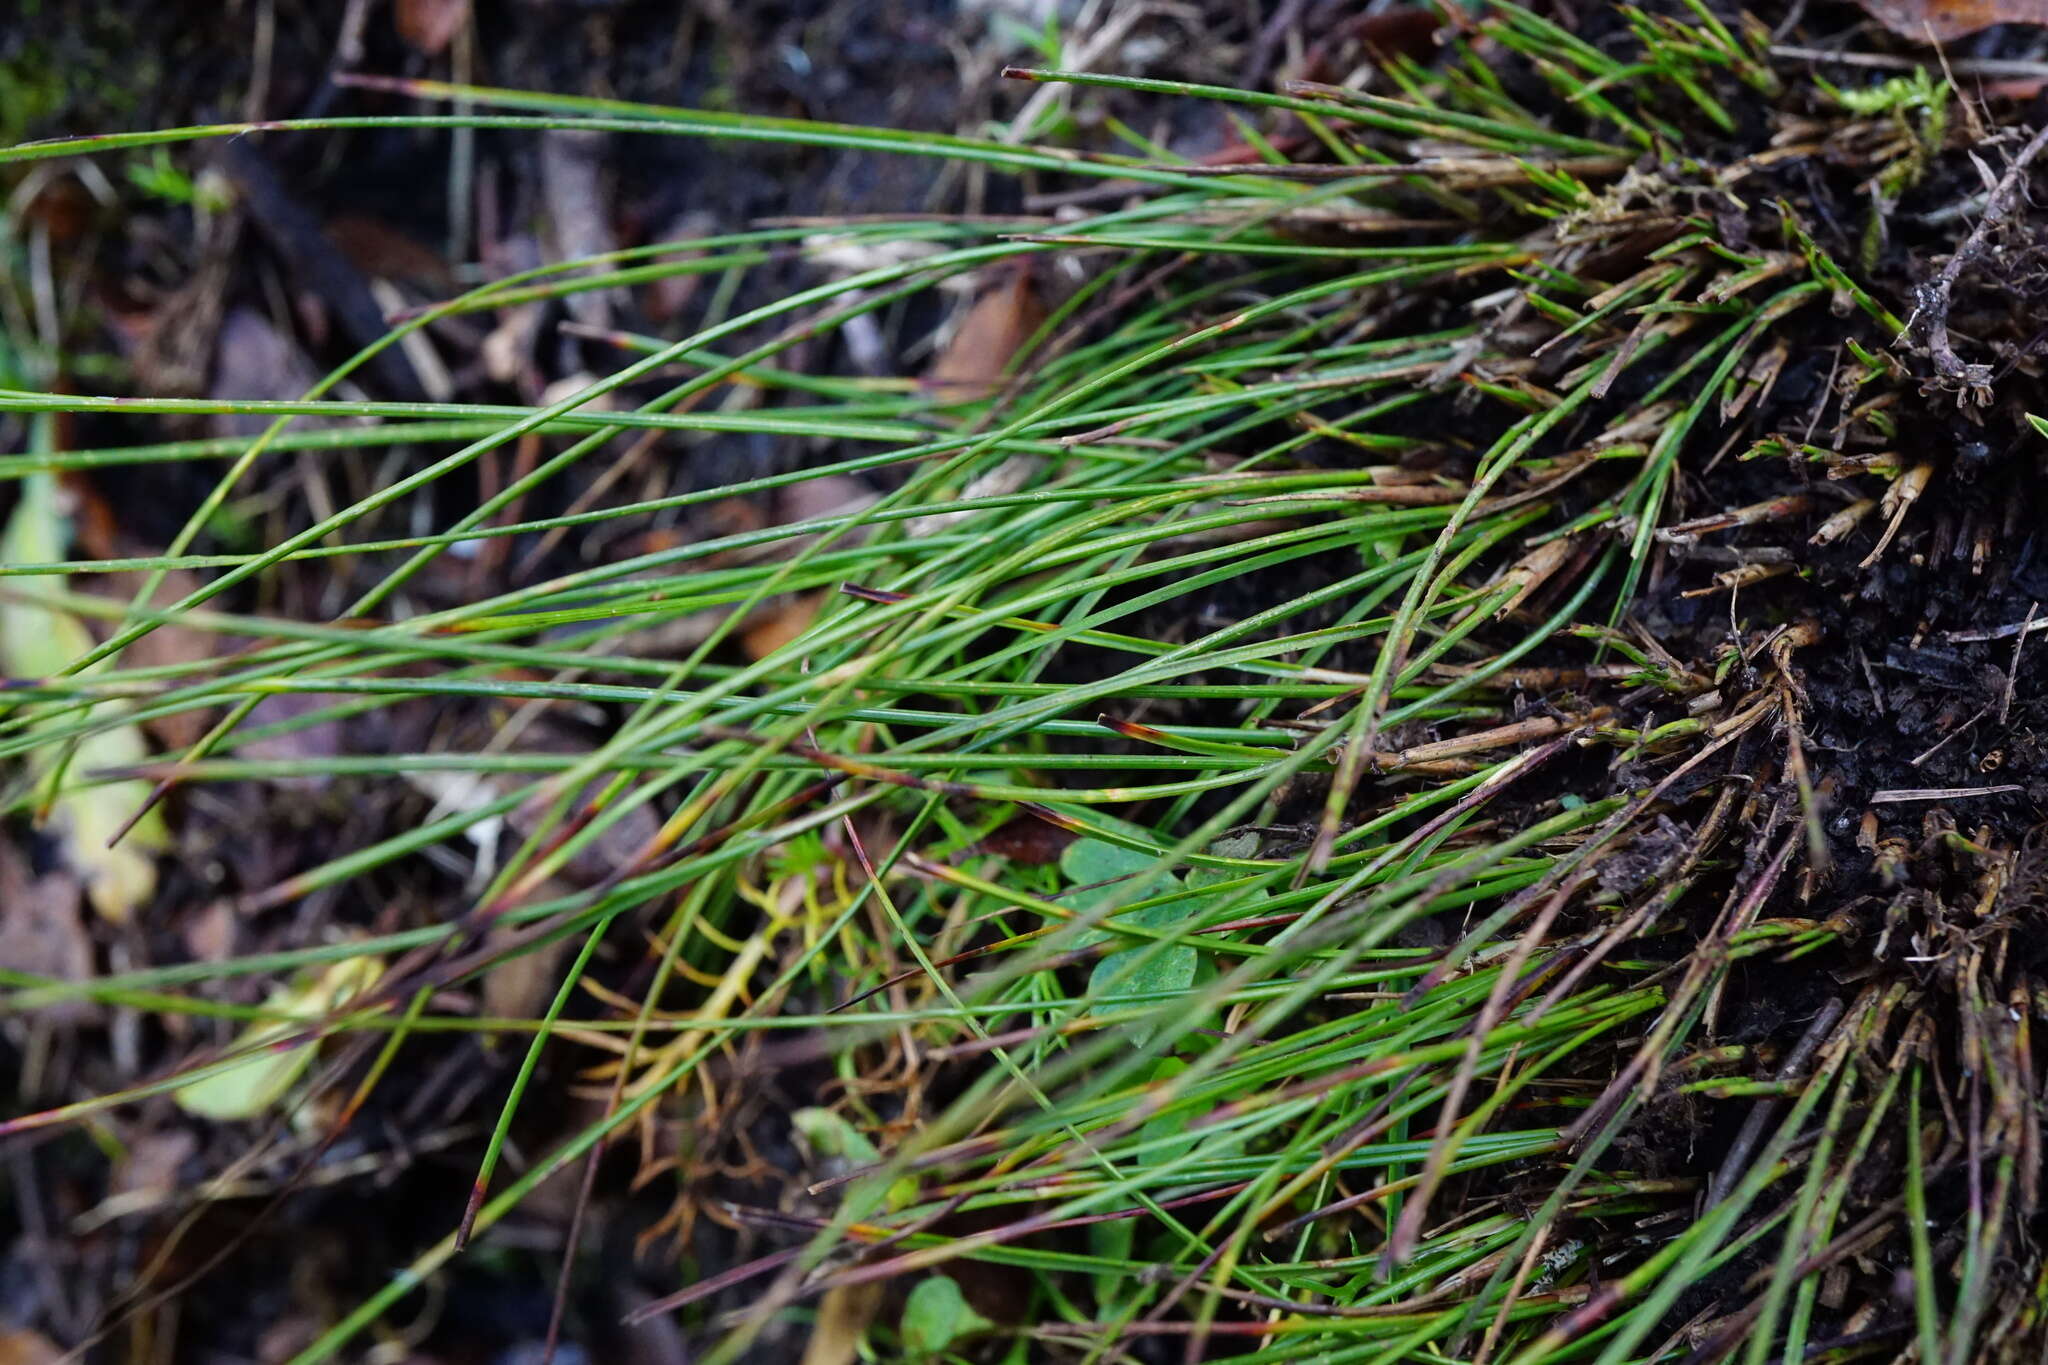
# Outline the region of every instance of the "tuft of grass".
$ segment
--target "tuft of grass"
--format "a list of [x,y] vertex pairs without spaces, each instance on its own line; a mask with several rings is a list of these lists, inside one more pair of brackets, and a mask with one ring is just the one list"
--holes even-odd
[[[1796,624],[1721,660],[1675,658],[1631,616],[1685,480],[1716,466],[1765,405],[1787,335],[1835,300],[1840,334],[1878,354],[1903,325],[1784,205],[1711,213],[1754,170],[1733,102],[1783,94],[1757,30],[1692,2],[1687,22],[1627,9],[1627,54],[1501,2],[1387,95],[1308,85],[1275,95],[1074,71],[1013,71],[1017,79],[1230,104],[1242,118],[1296,118],[1327,161],[1229,167],[421,82],[380,87],[489,113],[305,120],[105,135],[0,150],[0,165],[221,137],[383,129],[585,130],[876,149],[1113,183],[1126,206],[1055,222],[925,219],[736,232],[528,271],[417,312],[298,401],[259,403],[0,391],[0,412],[85,416],[227,413],[275,418],[264,436],[36,450],[0,460],[6,479],[174,462],[218,478],[163,554],[0,566],[9,602],[97,625],[99,641],[47,676],[13,680],[0,720],[0,759],[178,796],[217,781],[464,779],[465,800],[241,899],[249,913],[394,881],[435,851],[510,829],[458,915],[272,953],[52,982],[0,967],[10,1014],[79,999],[216,1025],[215,1040],[146,1083],[9,1120],[12,1135],[155,1102],[284,1046],[323,1049],[295,1103],[319,1130],[305,1178],[408,1052],[449,1031],[499,1039],[517,1063],[464,1219],[295,1357],[334,1359],[547,1181],[664,1122],[694,1127],[702,1159],[648,1168],[677,1237],[708,1216],[758,1231],[777,1248],[665,1299],[721,1362],[834,1294],[915,1281],[923,1308],[870,1324],[878,1352],[937,1338],[960,1359],[1125,1359],[1154,1337],[1247,1361],[1504,1362],[1835,1358],[1856,1348],[1827,1276],[1879,1244],[1908,1247],[1919,1358],[1968,1361],[2042,1310],[2004,1271],[2032,1196],[2030,1097],[1994,1087],[1967,1134],[1931,1141],[1925,1098],[1953,1093],[1921,995],[1885,976],[1846,982],[1800,1056],[1725,1071],[1713,1023],[1736,965],[1830,950],[1851,922],[1768,912],[1826,857],[1802,745]],[[836,253],[878,260],[669,340],[618,335],[619,368],[545,407],[394,402],[335,395],[373,353],[448,315]],[[1065,271],[1050,316],[985,395],[794,370],[794,347],[957,281],[1037,266]],[[437,606],[416,590],[451,551],[669,520],[717,501],[857,474],[881,490],[864,506],[545,571],[474,601]],[[604,733],[580,753],[434,743],[405,754],[264,758],[252,744],[426,698],[516,727],[552,708],[597,708]],[[533,496],[588,482],[633,438],[752,432],[804,453],[797,467],[714,488],[529,516]],[[763,1075],[830,1075],[805,1132],[818,1177],[786,1208],[733,1207],[706,1173]],[[396,476],[257,550],[219,547],[208,530],[288,452],[317,462],[384,451]],[[545,1054],[573,1056],[603,1114],[515,1171],[503,1145]],[[1712,1173],[1646,1170],[1633,1136],[1680,1104],[1755,1115]],[[318,1020],[220,998],[223,983],[375,961],[382,975]],[[2031,1074],[2026,1039],[1988,977],[1964,985],[1965,1065],[1995,1079]],[[444,996],[532,953],[562,965],[540,1018],[465,1017]],[[205,715],[190,748],[115,770],[76,762],[109,726]],[[435,492],[523,438],[546,454],[458,516],[426,522]],[[1010,1270],[1019,1303],[999,1322],[922,1288],[972,1262]],[[267,611],[260,588],[300,569],[349,585],[329,621]],[[816,604],[801,634],[754,659],[737,637],[795,594]],[[169,624],[222,641],[207,657],[149,664],[132,647]],[[1839,454],[1758,429],[1766,458]],[[1004,856],[1021,819],[1058,857]],[[277,695],[318,699],[286,720],[249,723]],[[142,580],[117,598],[77,589],[116,571]],[[580,887],[565,874],[600,850],[612,865]]]

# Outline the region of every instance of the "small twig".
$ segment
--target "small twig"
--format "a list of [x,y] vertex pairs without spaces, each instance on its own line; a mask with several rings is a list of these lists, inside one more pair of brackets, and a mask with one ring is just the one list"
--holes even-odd
[[1835,381],[1840,369],[1843,347],[1838,344],[1834,351],[1829,372],[1813,408],[1801,438],[1802,444],[1810,442],[1830,399],[1836,396]]
[[1306,0],[1282,0],[1259,34],[1241,76],[1242,87],[1249,89],[1260,88],[1266,75],[1272,68],[1275,55],[1288,34],[1288,30],[1297,26],[1306,7]]
[[2017,154],[1993,190],[1976,227],[1955,252],[1934,281],[1918,290],[1917,311],[1924,320],[1925,344],[1940,379],[1973,392],[1987,391],[1993,372],[1990,365],[1966,363],[1957,356],[1949,340],[1948,323],[1953,291],[1963,272],[1973,266],[1985,252],[1992,231],[2009,217],[2021,193],[2029,164],[2048,144],[2048,126],[2042,127]]
[[[1760,1099],[1753,1107],[1708,1188],[1704,1206],[1711,1207],[1726,1198],[1745,1174],[1771,1117],[1782,1106],[1776,1099]],[[1841,999],[1831,998],[1822,1007],[1778,1070],[1774,1080],[1789,1083],[1803,1079],[1806,1070],[1845,1012]]]
[[1941,637],[1946,643],[1970,643],[1991,641],[2048,629],[2048,617],[2037,621],[2031,610],[2026,620],[1996,627],[1948,632]]
[[1978,788],[1956,787],[1939,788],[1893,789],[1876,792],[1868,800],[1872,804],[1954,799],[2020,792],[2026,790],[2022,784],[2000,784]]
[[[1772,45],[1768,55],[1785,60],[1804,60],[1872,69],[1907,71],[1933,68],[1937,62],[1925,58],[1850,51],[1835,51],[1791,45]],[[1942,64],[1955,75],[2006,78],[2027,78],[2048,76],[2048,62],[2017,59],[1981,59],[1963,58],[1945,60]]]
[[2004,626],[1986,626],[1980,630],[1951,630],[1941,638],[1953,645],[1979,645],[1988,641],[2007,641],[2017,634],[2033,634],[2038,630],[2048,630],[2048,617],[2036,621],[2031,611],[2026,620],[2016,620]]
[[2028,613],[2018,632],[1999,706],[1999,720],[2002,725],[2006,721],[2014,694],[2017,672],[2026,637],[2034,622],[2039,606],[2038,602],[2030,602]]
[[1919,755],[1909,761],[1909,766],[1917,767],[1967,731],[1990,712],[1992,706],[1988,703],[1966,721]]

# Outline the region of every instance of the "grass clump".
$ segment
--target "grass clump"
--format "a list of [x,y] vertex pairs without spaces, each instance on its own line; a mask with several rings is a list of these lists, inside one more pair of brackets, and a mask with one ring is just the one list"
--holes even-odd
[[[1953,449],[2026,431],[2019,411],[1942,388],[1907,324],[1929,198],[1956,193],[1969,161],[1933,76],[1896,101],[1804,83],[1753,19],[1696,1],[1559,24],[1506,2],[1444,29],[1433,61],[1388,58],[1376,91],[1299,83],[1272,94],[1080,72],[1014,71],[1020,79],[1230,106],[1260,159],[1198,166],[1146,145],[1117,156],[408,81],[391,89],[484,112],[299,121],[278,128],[562,128],[879,149],[1111,185],[1098,210],[742,230],[499,279],[401,322],[384,346],[443,317],[801,254],[867,263],[671,340],[615,335],[620,367],[550,404],[503,409],[335,396],[379,346],[292,403],[0,392],[0,410],[41,418],[228,411],[276,419],[261,438],[31,449],[4,462],[18,482],[167,462],[221,473],[164,553],[6,566],[11,601],[98,626],[95,644],[10,692],[0,751],[41,776],[13,797],[26,816],[62,791],[343,777],[462,791],[434,815],[239,898],[246,915],[380,886],[465,837],[500,848],[455,916],[375,924],[287,950],[56,981],[5,971],[10,1012],[82,1000],[221,1024],[149,1081],[15,1118],[21,1134],[171,1097],[290,1041],[322,1048],[297,1096],[302,1182],[435,1033],[490,1037],[514,1076],[463,1218],[296,1357],[339,1355],[544,1184],[637,1145],[675,1246],[712,1221],[755,1254],[690,1277],[664,1301],[721,1361],[850,1318],[884,1358],[1507,1362],[1846,1358],[1880,1350],[1960,1363],[2039,1339],[2036,990],[2020,930],[2038,909],[2025,784],[1919,780],[1918,742],[1851,752],[1910,621],[1954,631],[2016,603],[1998,505],[2031,454],[1961,486]],[[795,347],[967,278],[1046,301],[977,383],[892,385],[791,367]],[[796,520],[571,564],[559,551],[471,602],[425,591],[450,553],[493,553],[856,476],[873,494]],[[743,431],[818,453],[799,467],[709,489],[532,514],[633,442]],[[208,528],[274,455],[405,450],[390,480],[255,551],[222,549]],[[266,758],[254,742],[427,699],[490,720],[391,753]],[[586,1118],[515,1169],[508,1138],[549,1052],[577,1057]],[[811,1164],[780,1204],[737,1201],[723,1176],[764,1127],[790,1133]],[[204,736],[156,761],[110,768],[75,761],[109,729],[197,713]],[[538,1018],[457,1014],[445,1001],[525,957],[551,965]],[[326,620],[266,610],[262,585],[303,569],[347,585]],[[432,496],[525,439],[545,452],[452,517]],[[238,134],[226,125],[16,147],[0,163]],[[517,731],[567,706],[605,719],[580,749],[530,751]],[[197,660],[145,664],[134,647],[169,625],[232,643]],[[802,629],[762,650],[740,637],[800,601]],[[283,983],[264,1006],[231,1003],[220,988],[244,976]],[[1977,556],[1973,599],[1926,563]],[[73,585],[119,571],[134,587],[112,599]],[[246,724],[276,696],[309,699],[286,719]],[[786,1116],[768,1086],[808,1091]]]

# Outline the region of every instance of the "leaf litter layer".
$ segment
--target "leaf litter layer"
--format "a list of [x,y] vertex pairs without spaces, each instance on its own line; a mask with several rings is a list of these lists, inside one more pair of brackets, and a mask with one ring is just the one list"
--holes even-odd
[[[1274,94],[1046,69],[1018,79],[1230,105],[1258,161],[1192,165],[1140,140],[1123,156],[422,83],[386,83],[427,109],[374,126],[591,129],[889,150],[1099,181],[1108,208],[740,231],[496,281],[400,323],[378,351],[442,317],[796,253],[855,266],[674,341],[613,334],[621,368],[550,403],[511,410],[342,398],[337,374],[299,403],[201,402],[277,421],[257,441],[61,449],[53,414],[179,411],[179,401],[0,392],[39,436],[6,470],[32,490],[66,470],[219,460],[221,500],[277,453],[387,444],[439,452],[255,553],[208,544],[205,508],[160,556],[8,565],[8,612],[99,627],[61,667],[19,671],[0,751],[26,766],[13,808],[58,818],[93,798],[337,774],[437,783],[436,817],[240,897],[249,914],[368,884],[469,836],[504,842],[463,915],[275,953],[59,982],[6,971],[10,1012],[88,1001],[247,1024],[143,1085],[11,1121],[22,1135],[125,1107],[245,1091],[250,1122],[291,1092],[310,1180],[407,1052],[451,1028],[497,1034],[523,1060],[462,1222],[297,1356],[341,1353],[557,1172],[581,1181],[607,1147],[638,1152],[672,1240],[707,1220],[744,1231],[759,1254],[651,1305],[733,1360],[799,1321],[863,1323],[885,1355],[949,1350],[964,1359],[1555,1360],[2017,1356],[2041,1348],[2039,1065],[2040,755],[2033,323],[2016,304],[2042,277],[2023,111],[1958,92],[1935,69],[1849,86],[1774,55],[1762,24],[1700,4],[1586,14],[1576,29],[1497,3],[1420,59],[1389,57],[1383,94],[1297,82]],[[796,346],[958,282],[1043,300],[984,375],[957,368],[924,386],[864,384],[785,366]],[[804,519],[582,564],[542,554],[523,583],[473,602],[420,595],[438,558],[854,474],[875,494]],[[553,753],[472,731],[390,755],[264,758],[246,721],[274,696],[306,699],[271,735],[436,697],[506,719],[573,704],[607,717],[596,743]],[[735,431],[818,445],[830,460],[736,486],[534,515],[550,490],[636,440]],[[731,1197],[764,1090],[816,1088],[789,1120],[813,1177],[774,1205]],[[504,1159],[538,1058],[576,1055],[583,1126],[534,1160]],[[447,993],[537,956],[563,973],[540,1019],[457,1015]],[[552,442],[475,505],[396,535],[392,516],[529,435]],[[272,613],[256,589],[302,560],[347,568],[327,620]],[[204,733],[154,762],[93,757],[147,720],[200,714]],[[236,133],[227,126],[25,146],[0,162]],[[153,666],[135,648],[168,624],[221,636],[220,653]],[[753,651],[740,638],[792,599],[810,614],[792,638]],[[285,982],[262,1007],[224,1004],[214,986],[244,975]],[[119,600],[71,588],[116,568],[141,577]],[[302,415],[380,420],[311,430]]]

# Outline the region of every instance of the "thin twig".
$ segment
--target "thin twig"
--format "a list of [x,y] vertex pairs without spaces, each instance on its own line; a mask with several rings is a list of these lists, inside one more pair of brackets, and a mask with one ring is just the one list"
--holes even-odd
[[1991,641],[2048,629],[2048,617],[2037,621],[2031,611],[2025,620],[1996,627],[1948,632],[1941,637],[1946,643],[1967,643]]
[[1988,703],[1966,721],[1909,762],[1909,766],[1917,767],[1966,732],[1991,711],[1991,705]]
[[[1745,1174],[1770,1119],[1781,1105],[1775,1099],[1763,1099],[1756,1102],[1708,1188],[1705,1206],[1711,1207],[1726,1198]],[[1839,998],[1832,998],[1825,1003],[1780,1067],[1774,1079],[1787,1083],[1799,1081],[1814,1057],[1842,1017],[1845,1007]]]
[[1871,804],[1953,799],[2020,792],[2026,788],[2019,784],[2000,784],[1979,788],[1957,787],[1883,790],[1875,793],[1868,799]]
[[2027,616],[2018,633],[1999,706],[1999,720],[2002,725],[2007,719],[2015,688],[2018,667],[2027,634],[2033,624],[2039,608],[2038,601],[2029,604]]
[[[1906,71],[1933,68],[1937,63],[1926,58],[1850,51],[1835,51],[1791,45],[1774,45],[1768,50],[1771,57],[1788,60],[1803,60],[1871,69]],[[1946,64],[1954,75],[2021,79],[2048,76],[2048,63],[2036,60],[1984,58],[1950,59]]]
[[1993,372],[1990,365],[1966,363],[1957,356],[1949,340],[1948,323],[1953,291],[1964,271],[1974,265],[1986,250],[1991,231],[2010,216],[2021,192],[2030,163],[2048,144],[2048,126],[2042,127],[2017,154],[1991,194],[1977,226],[1954,253],[1935,280],[1919,290],[1917,312],[1923,319],[1926,347],[1940,379],[1973,392],[1987,391]]

